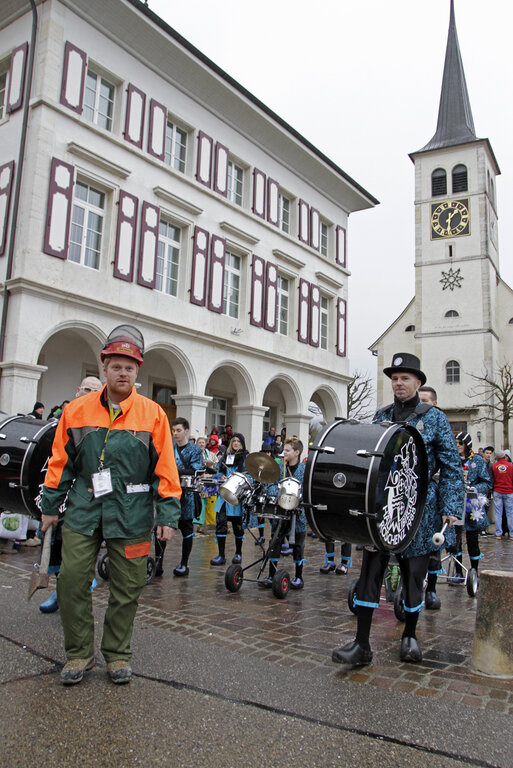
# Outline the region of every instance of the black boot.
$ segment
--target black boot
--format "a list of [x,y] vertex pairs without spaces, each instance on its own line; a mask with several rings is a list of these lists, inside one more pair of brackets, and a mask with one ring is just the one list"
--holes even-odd
[[428,610],[439,610],[441,607],[441,602],[436,592],[434,591],[426,591],[425,596],[425,608]]
[[355,640],[341,648],[337,649],[332,652],[332,662],[353,666],[363,666],[371,663],[373,656],[371,649],[367,650],[361,647],[356,640]]

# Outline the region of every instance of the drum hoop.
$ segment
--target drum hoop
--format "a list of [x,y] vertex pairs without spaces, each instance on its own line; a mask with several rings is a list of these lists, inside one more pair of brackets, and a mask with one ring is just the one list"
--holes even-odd
[[[56,429],[57,422],[49,422],[41,427],[33,436],[24,455],[20,471],[20,490],[23,503],[30,515],[32,515],[32,510],[30,504],[31,501],[28,480],[25,484],[25,473],[28,468],[30,459],[35,450],[37,443],[31,441],[35,441],[37,437],[44,434],[51,429]],[[25,495],[25,485],[28,496],[28,501]],[[51,456],[51,451],[48,458],[48,460]]]
[[[307,484],[308,496],[308,502],[312,505],[312,482],[314,474],[315,465],[319,456],[319,452],[311,449],[306,466],[306,472],[308,472],[308,480]],[[312,448],[318,447],[323,445],[323,439],[338,425],[347,419],[338,419],[327,425],[323,433],[318,438]],[[316,519],[312,508],[309,517],[309,522],[312,529],[322,541],[324,537],[317,526]],[[310,456],[311,458],[311,463],[309,464]]]
[[[374,480],[374,476],[380,467],[375,468],[375,464],[379,461],[381,461],[381,457],[372,456],[367,475],[365,499],[365,508],[367,512],[373,512],[376,510],[370,510],[369,505],[371,479]],[[387,427],[378,441],[374,449],[375,453],[379,451],[383,442],[390,432],[394,433],[397,431],[398,423],[394,423]],[[376,522],[370,518],[366,518],[366,523],[369,535],[374,545],[377,549],[381,549],[379,542],[377,542],[372,530],[371,522]],[[379,426],[380,422],[372,422]]]

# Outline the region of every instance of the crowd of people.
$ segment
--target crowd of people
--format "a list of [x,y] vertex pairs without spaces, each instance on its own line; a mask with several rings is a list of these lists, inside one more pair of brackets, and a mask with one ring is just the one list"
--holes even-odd
[[[52,529],[51,570],[58,575],[56,592],[39,607],[44,612],[60,610],[67,661],[60,676],[63,685],[77,684],[95,663],[91,592],[94,587],[94,571],[100,546],[106,546],[110,563],[109,597],[101,648],[111,680],[118,685],[131,681],[130,640],[140,592],[146,581],[146,560],[154,537],[158,579],[164,572],[164,552],[176,529],[181,532],[181,560],[173,568],[174,577],[187,578],[195,533],[205,523],[205,507],[209,497],[214,510],[217,553],[209,562],[213,568],[226,565],[228,524],[232,527],[235,549],[230,555],[233,566],[242,564],[245,529],[252,528],[255,544],[261,546],[268,572],[257,581],[262,588],[271,588],[281,556],[291,554],[294,565],[291,589],[303,589],[307,519],[301,504],[286,524],[271,518],[271,539],[265,548],[265,521],[217,491],[235,473],[253,483],[246,467],[248,452],[244,435],[228,424],[221,428],[215,425],[206,436],[193,439],[187,419],[178,416],[170,423],[159,405],[137,394],[134,385],[144,357],[144,341],[139,331],[131,326],[120,326],[110,333],[101,355],[105,384],[91,376],[80,382],[73,400],[51,410],[58,424],[41,500],[42,521],[39,538]],[[477,574],[480,557],[479,534],[487,534],[490,510],[495,509],[495,537],[509,536],[513,523],[513,464],[508,451],[495,451],[491,445],[474,453],[470,436],[462,431],[455,436],[415,356],[401,352],[383,372],[391,381],[395,401],[374,414],[374,422],[398,422],[417,427],[427,451],[429,483],[425,509],[416,535],[406,549],[395,557],[402,579],[406,620],[399,652],[401,660],[418,664],[423,658],[415,632],[421,608],[441,609],[435,586],[440,570],[440,548],[433,544],[433,534],[447,524],[445,545],[461,563],[463,529],[471,565]],[[353,599],[358,626],[354,641],[332,652],[332,660],[352,667],[371,663],[370,630],[391,553],[363,547],[361,572]],[[302,484],[307,460],[301,440],[270,427],[259,449],[279,466],[277,477]],[[327,539],[319,573],[345,575],[352,564],[352,543]],[[45,406],[37,401],[30,416],[42,418]],[[277,483],[265,486],[269,498],[277,498]],[[455,570],[454,585],[464,580],[460,569]],[[197,479],[206,479],[199,495]]]

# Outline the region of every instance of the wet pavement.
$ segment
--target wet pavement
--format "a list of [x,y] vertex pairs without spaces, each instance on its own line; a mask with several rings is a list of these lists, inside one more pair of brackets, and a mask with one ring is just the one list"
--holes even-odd
[[[512,766],[513,760],[511,717],[513,710],[513,681],[479,676],[470,671],[476,604],[464,588],[438,584],[443,609],[421,613],[417,635],[425,657],[421,665],[402,664],[398,657],[402,624],[396,620],[392,604],[384,601],[375,614],[372,631],[373,664],[354,671],[331,664],[331,650],[353,639],[357,621],[346,605],[349,585],[359,572],[360,552],[353,552],[353,567],[347,576],[319,573],[325,550],[318,540],[307,538],[304,589],[279,600],[249,579],[256,578],[258,566],[248,570],[240,591],[230,594],[223,583],[226,567],[212,568],[209,559],[218,552],[212,535],[197,535],[191,557],[189,578],[177,579],[171,572],[178,563],[181,543],[179,534],[166,551],[163,576],[144,588],[134,629],[133,684],[120,689],[107,682],[102,658],[84,683],[71,690],[59,686],[58,671],[64,660],[59,614],[43,615],[36,608],[50,593],[42,589],[27,603],[26,592],[37,549],[24,547],[17,555],[5,546],[0,561],[0,686],[9,707],[0,720],[5,766],[130,765],[261,766],[409,766],[421,759],[430,766],[475,765]],[[479,539],[484,556],[480,567],[513,571],[513,542],[491,536]],[[100,580],[93,599],[99,632],[108,594],[108,583]],[[31,737],[17,747],[8,730],[23,721]],[[45,751],[55,721],[59,723],[59,739],[52,755]],[[260,551],[248,537],[243,552],[245,565]],[[94,749],[95,724],[101,727],[98,744],[107,743],[104,753]],[[283,557],[280,565],[294,572],[291,557]],[[227,554],[233,554],[233,537],[227,537]],[[125,718],[128,712],[132,729],[127,737]]]

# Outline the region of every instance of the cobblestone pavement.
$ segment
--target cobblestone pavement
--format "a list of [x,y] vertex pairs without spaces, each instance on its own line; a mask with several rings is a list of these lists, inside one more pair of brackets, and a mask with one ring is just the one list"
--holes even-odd
[[[331,663],[331,650],[354,638],[356,619],[347,607],[348,585],[359,573],[361,553],[353,551],[353,567],[347,576],[320,574],[319,567],[324,559],[324,546],[317,540],[307,537],[304,591],[290,591],[285,601],[276,599],[269,590],[261,590],[255,582],[245,580],[239,592],[230,594],[224,586],[225,567],[210,567],[210,560],[217,552],[212,531],[196,537],[190,561],[190,576],[184,579],[173,577],[172,570],[179,561],[181,538],[179,532],[166,551],[163,576],[144,588],[137,617],[143,626],[159,626],[249,656],[254,656],[283,666],[309,668],[321,668],[355,685],[372,686],[425,698],[440,699],[455,705],[462,704],[506,714],[513,713],[513,685],[511,681],[475,675],[470,669],[477,599],[468,596],[464,587],[437,586],[442,605],[441,611],[422,611],[417,634],[425,657],[421,665],[402,664],[398,657],[402,625],[395,617],[392,604],[384,601],[374,617],[371,639],[374,656],[373,665],[346,672]],[[480,537],[482,553],[481,569],[513,570],[513,540]],[[36,549],[24,548],[16,555],[4,546],[0,561],[7,569],[16,568],[28,580],[32,564],[37,558]],[[243,562],[248,565],[260,550],[249,536],[244,543]],[[108,598],[107,583],[100,581],[93,598],[102,606]],[[283,557],[280,566],[288,567],[293,576],[293,564],[290,557]],[[256,578],[259,569],[257,565],[245,573],[247,579]],[[233,554],[233,537],[227,538],[227,556]],[[46,599],[47,591],[36,593],[34,601]]]

